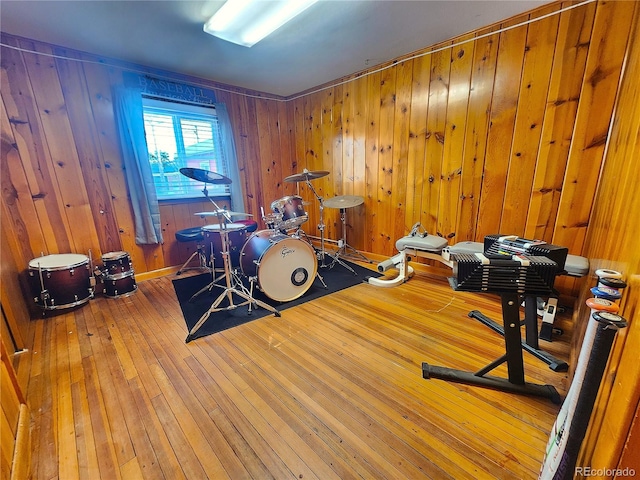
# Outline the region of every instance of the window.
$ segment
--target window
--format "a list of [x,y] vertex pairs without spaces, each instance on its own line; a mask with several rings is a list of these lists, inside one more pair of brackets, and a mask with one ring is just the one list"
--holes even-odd
[[[193,198],[202,197],[205,185],[181,174],[179,170],[184,167],[196,168],[211,171],[229,177],[229,166],[221,148],[222,142],[217,116],[213,107],[203,107],[158,100],[144,97],[143,102],[145,133],[150,165],[154,180],[158,200]],[[230,196],[230,185],[206,184],[209,196]]]

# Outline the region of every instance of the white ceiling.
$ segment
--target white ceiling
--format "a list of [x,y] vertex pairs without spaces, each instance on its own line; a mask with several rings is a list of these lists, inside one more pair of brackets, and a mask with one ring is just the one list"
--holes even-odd
[[0,30],[7,33],[87,52],[277,95],[289,96],[398,57],[529,10],[549,1],[541,0],[321,0],[291,22],[251,48],[241,47],[203,33],[202,24],[225,2],[217,0],[204,1],[155,0],[121,1],[84,0],[78,1],[1,0],[0,5]]

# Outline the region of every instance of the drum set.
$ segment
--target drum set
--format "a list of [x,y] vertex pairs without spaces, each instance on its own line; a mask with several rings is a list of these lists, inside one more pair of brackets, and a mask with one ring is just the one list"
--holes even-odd
[[30,286],[33,294],[34,303],[45,311],[70,308],[84,304],[94,297],[95,291],[101,291],[107,298],[117,298],[127,296],[135,292],[138,288],[136,283],[131,260],[127,252],[119,251],[102,254],[103,267],[94,266],[90,251],[89,256],[73,253],[47,255],[32,259],[29,263],[28,274]]
[[[234,309],[248,304],[249,313],[253,307],[260,306],[280,317],[277,309],[253,296],[256,288],[269,299],[279,302],[287,302],[299,298],[310,288],[316,278],[327,288],[318,268],[331,268],[337,263],[357,275],[354,269],[340,258],[349,255],[358,255],[361,260],[369,260],[346,243],[346,209],[361,205],[365,198],[354,196],[340,196],[324,201],[317,193],[310,181],[329,175],[327,171],[307,171],[284,178],[284,182],[305,182],[318,200],[320,205],[320,247],[316,248],[301,227],[309,218],[302,198],[296,195],[284,197],[271,202],[271,212],[265,213],[261,206],[261,217],[267,228],[248,233],[246,224],[232,221],[234,216],[250,217],[254,215],[222,209],[208,195],[206,184],[230,184],[231,180],[224,176],[210,171],[192,168],[184,168],[179,171],[187,177],[205,184],[203,192],[215,209],[209,212],[198,212],[193,215],[215,219],[216,223],[202,227],[204,247],[209,259],[207,264],[212,276],[211,282],[193,295],[190,302],[203,293],[220,287],[222,291],[188,333],[188,342],[213,312]],[[325,207],[340,209],[342,225],[342,238],[338,241],[339,251],[333,252],[325,250],[325,228],[323,211]],[[237,304],[234,295],[242,300]]]

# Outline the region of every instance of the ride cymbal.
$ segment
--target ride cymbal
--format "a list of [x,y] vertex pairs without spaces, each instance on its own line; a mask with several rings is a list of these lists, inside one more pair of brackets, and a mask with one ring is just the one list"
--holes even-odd
[[365,202],[363,196],[344,195],[331,198],[324,201],[324,206],[330,208],[349,208],[357,206]]
[[329,175],[329,171],[306,171],[306,170],[301,173],[292,175],[285,178],[283,182],[288,182],[295,183],[309,180],[313,180],[319,178]]
[[180,173],[190,178],[201,182],[215,184],[231,184],[232,180],[225,176],[214,172],[202,169],[192,168],[180,168]]

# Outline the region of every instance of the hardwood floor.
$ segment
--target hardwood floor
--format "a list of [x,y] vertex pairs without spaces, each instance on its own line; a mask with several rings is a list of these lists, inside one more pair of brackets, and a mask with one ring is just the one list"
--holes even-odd
[[[32,416],[33,479],[221,479],[267,479],[434,478],[470,479],[485,478],[518,479],[536,478],[558,406],[545,399],[526,397],[422,377],[421,362],[475,371],[504,353],[504,339],[466,314],[476,308],[498,320],[502,317],[496,296],[454,292],[443,278],[419,273],[407,283],[394,288],[380,288],[365,284],[283,311],[280,318],[270,316],[185,344],[186,328],[169,276],[143,281],[133,296],[115,299],[100,296],[77,309],[34,321],[36,345],[28,395]],[[552,384],[565,394],[567,373],[554,373],[540,361],[525,353],[527,381]],[[542,346],[562,359],[568,359],[568,334]],[[503,365],[492,374],[507,375]]]

